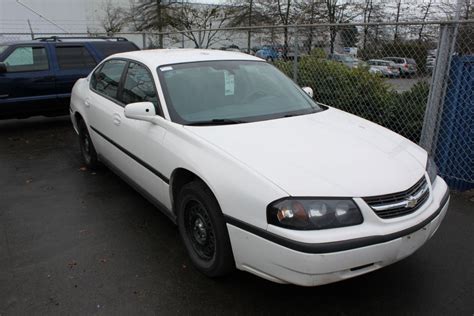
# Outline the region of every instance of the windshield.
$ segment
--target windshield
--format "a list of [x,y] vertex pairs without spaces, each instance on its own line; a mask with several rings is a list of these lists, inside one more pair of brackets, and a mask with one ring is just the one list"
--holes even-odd
[[158,73],[172,121],[184,124],[190,124],[203,122],[232,123],[250,122],[312,113],[322,110],[319,106],[287,77],[273,66],[265,62],[255,61],[208,61],[162,66],[158,68]]
[[5,45],[0,45],[0,54],[1,54],[9,47]]

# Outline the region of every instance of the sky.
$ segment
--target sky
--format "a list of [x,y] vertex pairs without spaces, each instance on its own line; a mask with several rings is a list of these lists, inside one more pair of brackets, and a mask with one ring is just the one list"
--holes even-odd
[[[105,0],[19,0],[25,5],[31,8],[36,14],[24,6],[20,5],[16,0],[0,0],[0,33],[30,32],[28,24],[29,19],[34,32],[64,32],[65,29],[69,32],[87,32],[87,28],[91,29],[101,29],[100,22],[100,18],[102,11],[102,6]],[[128,8],[130,0],[112,0],[115,5]],[[191,2],[219,3],[226,0],[187,0]],[[58,27],[46,20],[49,19],[61,27]],[[45,17],[41,19],[40,15]]]

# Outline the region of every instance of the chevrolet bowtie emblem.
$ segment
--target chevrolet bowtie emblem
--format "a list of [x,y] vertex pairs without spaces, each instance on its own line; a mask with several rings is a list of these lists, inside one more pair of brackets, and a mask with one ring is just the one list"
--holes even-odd
[[405,208],[412,208],[416,206],[418,202],[418,199],[412,196],[411,196],[407,199],[406,203]]

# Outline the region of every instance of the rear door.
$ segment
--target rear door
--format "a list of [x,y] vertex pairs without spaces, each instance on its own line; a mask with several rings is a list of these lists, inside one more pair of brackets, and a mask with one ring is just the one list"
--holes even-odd
[[35,112],[41,112],[43,105],[51,107],[56,98],[54,76],[51,69],[50,52],[44,43],[33,44],[16,45],[9,50],[3,60],[7,67],[7,72],[0,74],[0,116],[7,113],[18,113],[18,115]]
[[134,158],[138,148],[134,130],[137,121],[126,119],[124,115],[124,108],[125,104],[118,98],[123,85],[122,80],[128,61],[121,59],[110,59],[92,74],[91,79],[89,95],[85,100],[85,105],[87,113],[87,119],[93,140],[102,159],[114,166],[122,173],[130,177],[132,176],[137,164]]
[[57,95],[60,103],[64,104],[68,104],[72,88],[75,82],[80,78],[87,77],[88,75],[97,64],[97,60],[93,56],[85,44],[76,44],[58,43],[54,45],[54,50],[53,54],[57,62],[55,65],[55,79]]

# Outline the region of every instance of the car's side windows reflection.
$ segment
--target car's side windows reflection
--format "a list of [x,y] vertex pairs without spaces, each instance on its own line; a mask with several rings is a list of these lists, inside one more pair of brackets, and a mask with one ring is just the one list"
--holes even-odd
[[127,71],[120,99],[124,104],[127,104],[137,102],[152,102],[155,106],[155,108],[158,108],[158,99],[156,91],[152,77],[148,70],[144,66],[130,61]]
[[127,62],[124,60],[111,60],[104,63],[102,67],[95,71],[92,77],[91,88],[100,94],[118,101],[118,90],[120,82],[121,77],[124,69]]

